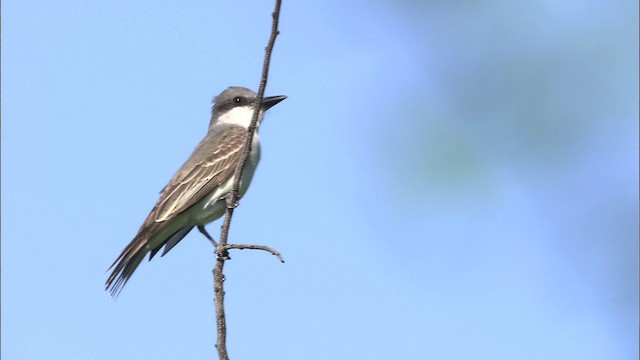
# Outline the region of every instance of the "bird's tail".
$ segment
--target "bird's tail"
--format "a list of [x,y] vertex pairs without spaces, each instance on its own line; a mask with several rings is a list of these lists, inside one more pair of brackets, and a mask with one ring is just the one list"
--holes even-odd
[[148,243],[147,233],[141,233],[129,243],[107,271],[113,269],[109,277],[106,282],[106,290],[110,292],[111,296],[115,298],[129,279],[146,255],[149,250],[144,246]]
[[[119,293],[147,254],[150,253],[149,261],[164,246],[163,256],[187,235],[194,226],[187,226],[180,229],[167,239],[157,237],[157,228],[143,227],[138,234],[125,248],[107,271],[113,269],[106,283],[106,290],[110,292],[112,297],[116,298]],[[149,234],[156,234],[152,236]]]

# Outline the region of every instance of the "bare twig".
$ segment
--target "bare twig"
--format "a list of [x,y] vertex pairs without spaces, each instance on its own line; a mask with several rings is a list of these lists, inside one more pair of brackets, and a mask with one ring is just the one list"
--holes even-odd
[[227,245],[220,246],[220,250],[225,251],[232,249],[237,249],[242,250],[246,249],[253,250],[260,250],[268,252],[275,256],[283,263],[285,262],[283,258],[280,253],[276,250],[272,248],[266,246],[260,245],[236,244],[225,244]]
[[251,149],[251,144],[257,125],[261,103],[263,99],[267,81],[271,56],[276,38],[279,33],[278,28],[281,0],[276,0],[275,8],[272,14],[273,19],[271,33],[265,52],[265,56],[263,64],[261,81],[254,105],[254,111],[251,123],[248,129],[248,133],[244,148],[237,167],[234,174],[234,180],[232,190],[227,202],[227,209],[224,221],[221,230],[220,242],[216,250],[217,256],[216,264],[213,270],[214,282],[214,288],[217,331],[217,337],[216,346],[220,360],[229,360],[226,345],[226,321],[224,309],[224,288],[223,283],[225,279],[223,271],[225,261],[229,258],[228,254],[228,250],[233,249],[253,249],[266,251],[278,257],[280,261],[284,262],[282,258],[278,252],[266,246],[254,245],[228,244],[228,237],[230,225],[234,210],[237,205],[238,199],[238,193],[241,176]]
[[218,356],[220,360],[229,360],[226,348],[226,322],[224,310],[224,290],[223,286],[224,278],[223,271],[224,263],[224,259],[218,256],[216,264],[213,271],[214,277],[214,290],[216,315],[217,335],[216,348],[218,352]]

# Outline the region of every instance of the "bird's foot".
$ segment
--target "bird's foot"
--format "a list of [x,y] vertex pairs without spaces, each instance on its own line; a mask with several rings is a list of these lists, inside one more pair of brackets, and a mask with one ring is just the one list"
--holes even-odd
[[228,210],[229,209],[234,209],[239,206],[239,201],[237,198],[236,200],[232,202],[231,199],[231,197],[227,197],[226,200]]

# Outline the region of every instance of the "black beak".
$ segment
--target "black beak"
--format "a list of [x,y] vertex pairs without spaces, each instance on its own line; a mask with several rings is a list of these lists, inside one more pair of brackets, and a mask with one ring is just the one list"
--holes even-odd
[[287,96],[281,95],[282,96],[278,96],[264,97],[261,104],[262,108],[266,109],[267,110],[282,101],[287,98]]

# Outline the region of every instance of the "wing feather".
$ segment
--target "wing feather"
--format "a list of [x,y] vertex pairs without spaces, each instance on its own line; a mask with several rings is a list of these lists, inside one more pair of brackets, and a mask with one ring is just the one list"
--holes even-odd
[[239,160],[246,137],[246,129],[235,126],[229,126],[220,136],[209,139],[205,138],[194,151],[191,157],[176,174],[162,192],[155,211],[151,213],[154,222],[162,222],[170,220],[199,201],[215,188],[226,182],[235,173],[235,165]]

